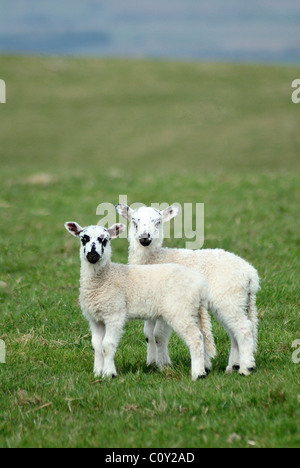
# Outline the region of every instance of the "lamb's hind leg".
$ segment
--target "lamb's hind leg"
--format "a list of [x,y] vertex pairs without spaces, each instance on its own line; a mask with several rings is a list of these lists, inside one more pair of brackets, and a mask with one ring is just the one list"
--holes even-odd
[[146,320],[144,323],[144,333],[147,344],[147,365],[155,364],[156,360],[156,345],[154,335],[154,329],[156,324],[156,320]]
[[247,376],[254,370],[256,366],[254,356],[255,343],[254,342],[253,326],[250,320],[249,321],[246,317],[242,317],[239,324],[239,328],[238,333],[236,337],[239,349],[239,355],[240,363],[239,374]]
[[174,330],[183,341],[185,342],[189,349],[191,358],[191,372],[192,380],[196,380],[199,378],[203,378],[206,376],[205,365],[205,358],[204,339],[197,322],[197,317],[194,321],[192,317],[191,320],[185,319],[183,324],[181,320],[174,320],[171,324]]
[[233,333],[228,331],[228,336],[229,334],[231,344],[230,348],[230,352],[228,362],[228,364],[226,368],[226,373],[230,373],[234,370],[238,370],[240,366],[239,363],[240,359],[239,358],[239,350],[237,341]]
[[168,352],[168,343],[170,335],[172,330],[169,325],[162,320],[159,319],[155,320],[149,320],[145,321],[144,326],[144,334],[146,339],[147,345],[147,365],[156,364],[159,366],[170,365],[171,361]]
[[199,311],[199,324],[200,330],[203,335],[204,342],[205,356],[205,368],[208,373],[212,369],[212,365],[211,359],[216,356],[216,351],[214,339],[212,331],[212,326],[209,314],[208,313],[206,305],[201,304]]
[[235,319],[226,323],[226,328],[231,338],[231,347],[228,365],[226,369],[226,373],[230,373],[234,369],[239,369],[239,373],[242,375],[249,375],[255,367],[254,350],[255,345],[254,342],[253,325],[240,309],[236,314]]

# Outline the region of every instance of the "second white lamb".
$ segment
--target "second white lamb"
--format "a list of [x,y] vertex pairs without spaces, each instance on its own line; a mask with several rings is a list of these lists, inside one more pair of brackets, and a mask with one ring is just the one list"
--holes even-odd
[[[116,206],[117,212],[130,221],[128,236],[129,242],[129,264],[153,264],[176,263],[193,269],[206,278],[209,289],[209,309],[217,320],[222,324],[230,336],[231,348],[226,372],[229,373],[238,368],[240,375],[250,375],[251,371],[256,367],[254,355],[257,347],[257,323],[256,294],[259,288],[259,277],[255,268],[239,256],[221,249],[202,249],[198,250],[163,248],[163,223],[168,221],[178,214],[178,208],[172,205],[162,211],[149,207],[143,207],[132,210],[128,205],[120,204]],[[158,347],[162,348],[163,358],[166,364],[170,363],[168,352],[168,340],[170,333],[166,324],[159,321],[152,321],[146,320],[144,330],[148,341],[147,358],[147,364],[155,362]],[[160,340],[158,346],[155,338]]]

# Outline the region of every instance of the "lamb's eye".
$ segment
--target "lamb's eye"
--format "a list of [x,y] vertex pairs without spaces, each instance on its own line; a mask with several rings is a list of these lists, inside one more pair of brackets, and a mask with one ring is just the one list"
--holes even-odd
[[98,238],[99,244],[100,242],[103,246],[104,248],[107,244],[108,240],[104,238],[105,239],[101,238]]
[[81,239],[82,245],[84,246],[90,241],[90,237],[86,235],[84,235]]
[[132,220],[132,223],[136,230],[137,232],[138,226],[138,225],[136,221]]

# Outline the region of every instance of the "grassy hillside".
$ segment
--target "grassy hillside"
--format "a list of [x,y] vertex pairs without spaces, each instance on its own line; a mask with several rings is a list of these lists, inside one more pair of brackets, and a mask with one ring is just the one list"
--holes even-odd
[[[291,82],[300,76],[300,69],[243,65],[190,64],[138,61],[10,57],[1,57],[0,78],[7,82],[7,104],[0,104],[0,249],[0,338],[6,343],[6,364],[0,364],[0,447],[50,446],[151,447],[260,447],[299,446],[299,365],[292,361],[292,343],[299,337],[299,200],[300,106],[291,102]],[[129,202],[205,203],[205,247],[220,247],[233,251],[253,263],[260,273],[262,288],[258,296],[260,321],[257,371],[248,378],[224,374],[229,348],[227,335],[218,323],[212,321],[218,352],[212,373],[203,381],[191,382],[189,374],[189,354],[183,343],[173,334],[170,347],[174,368],[159,372],[145,366],[146,349],[140,321],[128,324],[115,359],[120,376],[112,381],[95,381],[92,372],[93,357],[87,321],[82,318],[77,302],[79,271],[78,244],[64,230],[63,223],[70,218],[84,224],[97,223],[96,207],[103,202],[117,203],[120,194],[126,194]],[[119,239],[113,242],[113,259],[120,262],[127,262],[127,240]],[[185,247],[185,239],[168,239],[165,245]]]

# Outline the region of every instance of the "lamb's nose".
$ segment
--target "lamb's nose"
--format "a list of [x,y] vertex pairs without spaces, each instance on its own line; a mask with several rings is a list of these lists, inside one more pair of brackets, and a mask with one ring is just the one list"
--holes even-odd
[[90,263],[94,264],[97,263],[100,258],[100,256],[97,252],[93,251],[92,251],[87,254],[87,259]]
[[96,250],[95,246],[93,243],[92,249],[87,255],[87,259],[90,263],[95,264],[100,258],[100,256]]
[[144,233],[140,236],[139,240],[140,244],[144,246],[148,246],[150,245],[152,241],[151,237],[149,233]]

